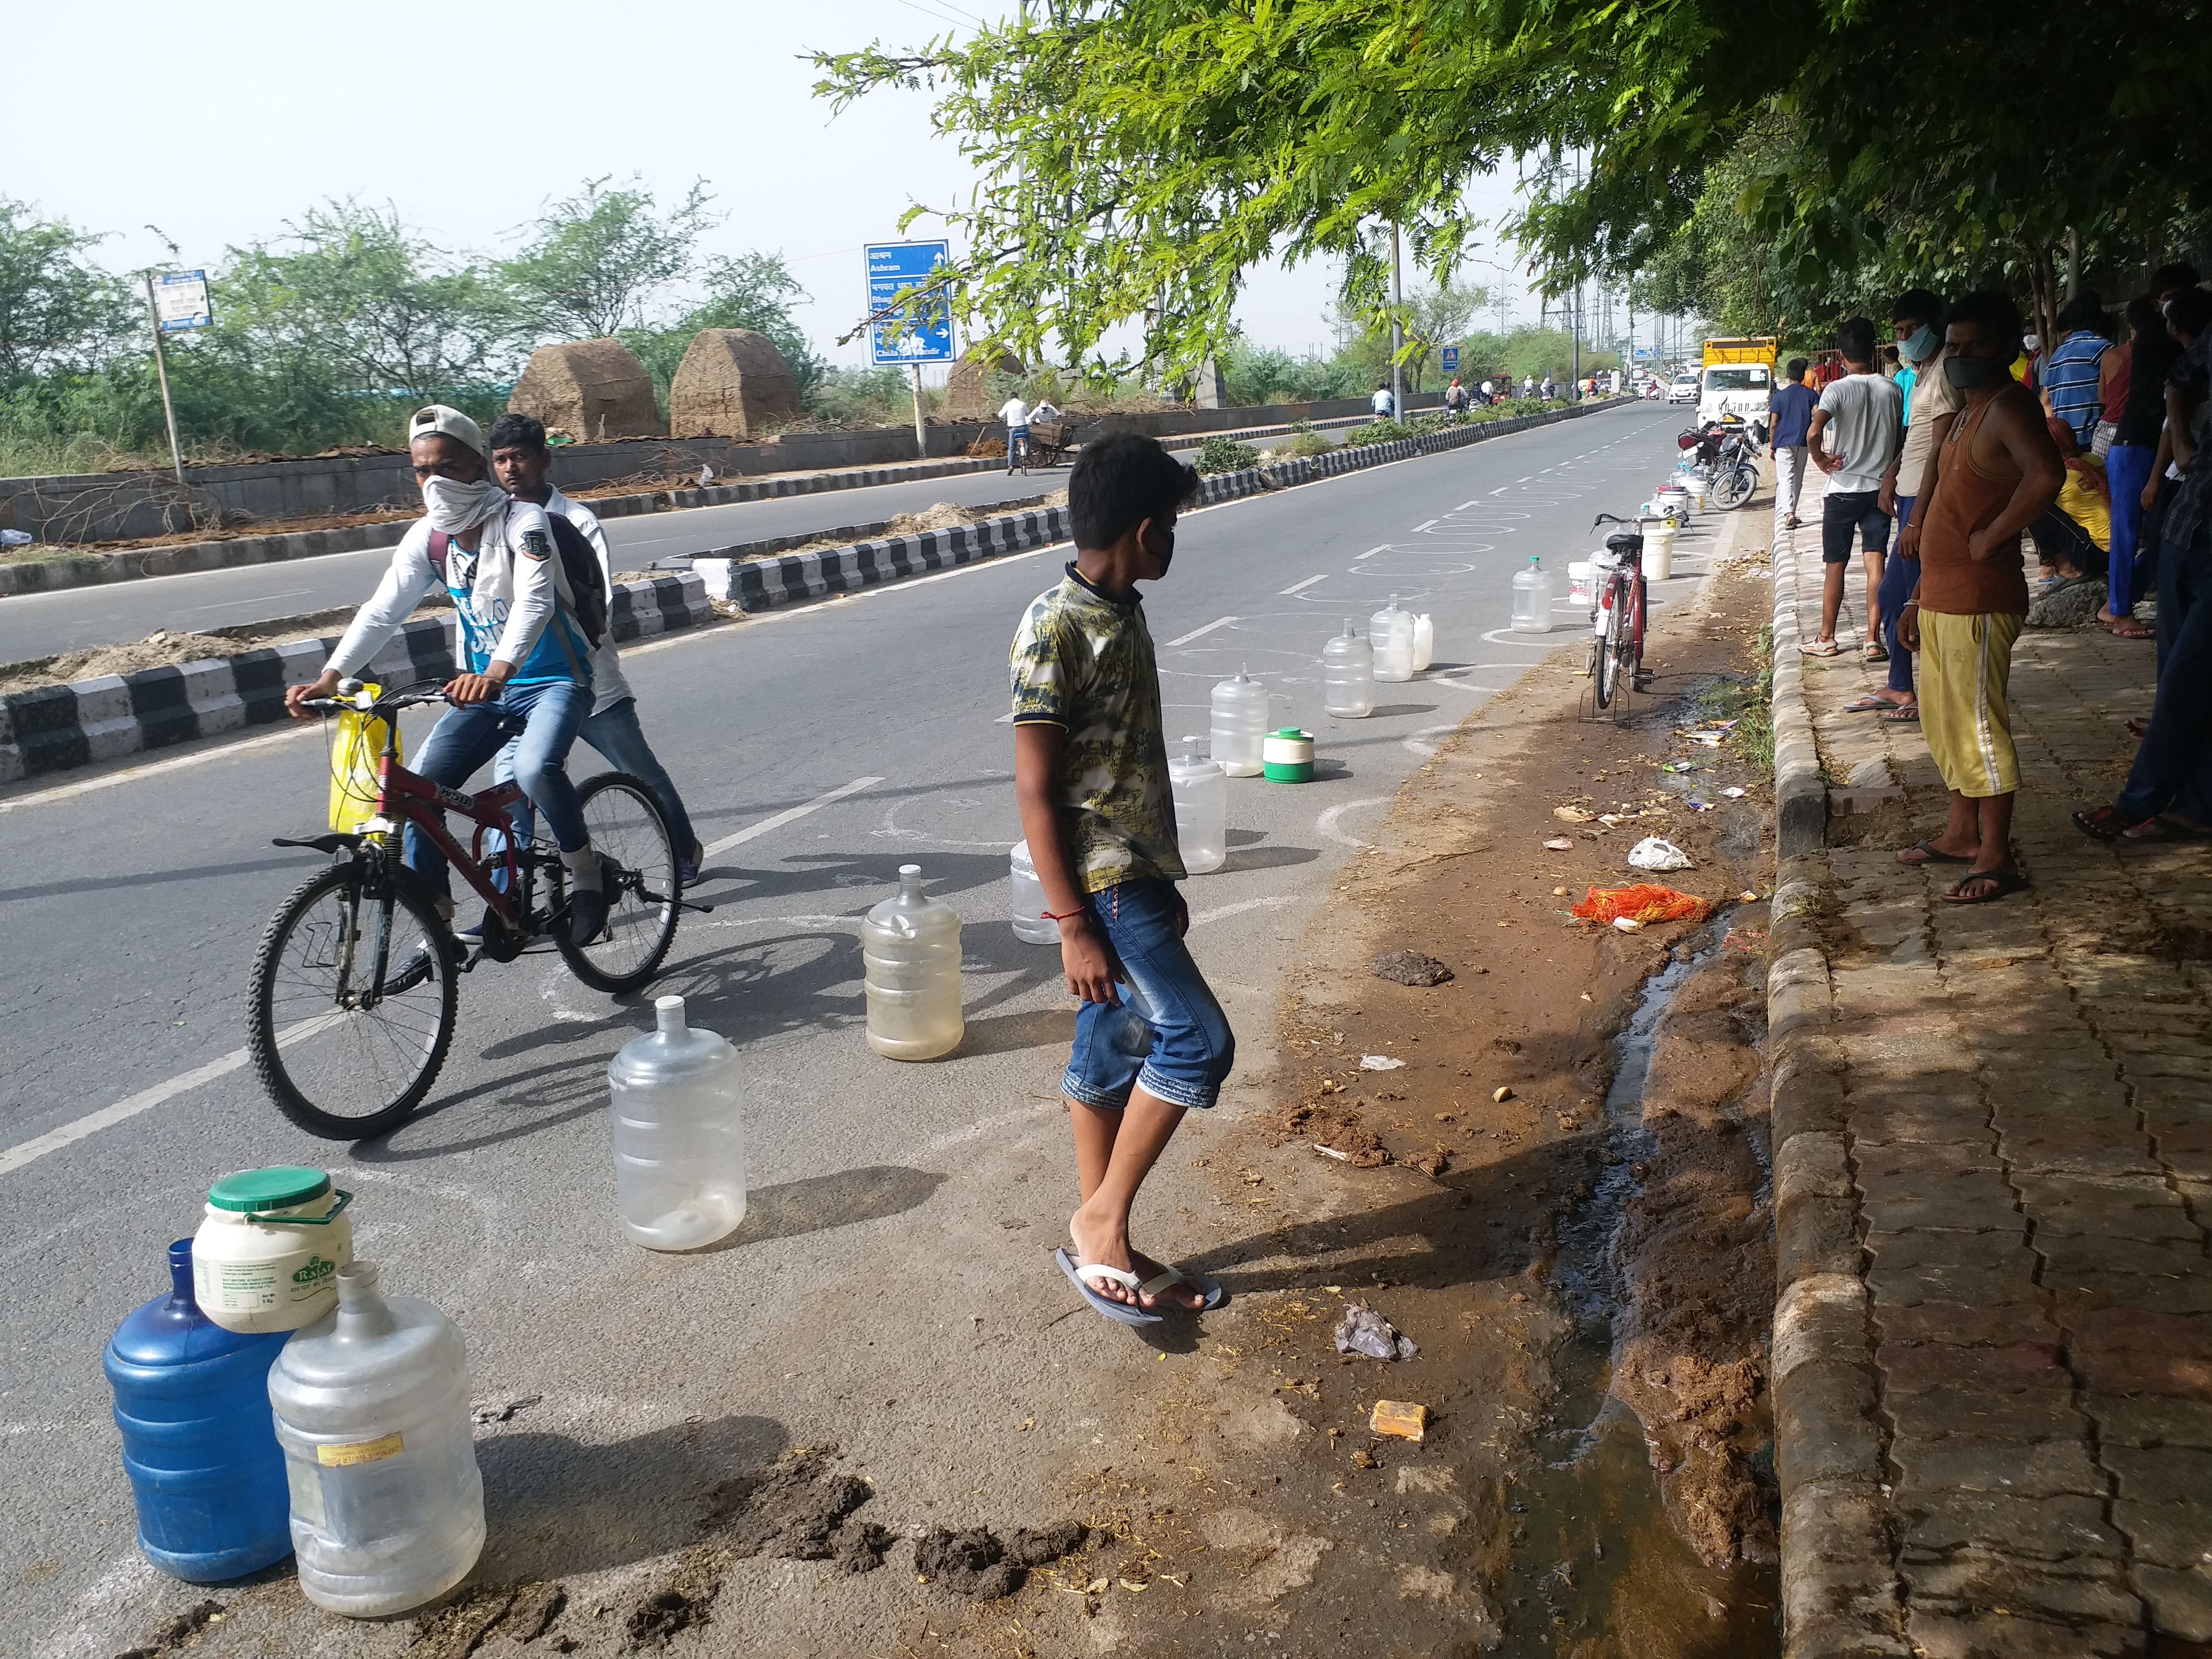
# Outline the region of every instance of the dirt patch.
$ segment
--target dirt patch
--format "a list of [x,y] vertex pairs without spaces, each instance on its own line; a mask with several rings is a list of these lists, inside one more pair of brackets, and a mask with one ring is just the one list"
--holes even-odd
[[891,1534],[873,1523],[850,1523],[847,1518],[874,1496],[867,1481],[838,1470],[835,1447],[790,1451],[767,1470],[721,1483],[709,1493],[710,1510],[700,1522],[701,1529],[718,1534],[717,1543],[732,1558],[770,1557],[789,1559],[836,1559],[846,1572],[864,1571],[879,1565]]
[[[0,665],[0,694],[18,693],[49,685],[236,656],[252,649],[323,637],[341,631],[356,611],[349,605],[307,614],[276,622],[198,633],[157,630],[143,640]],[[410,619],[442,616],[451,610],[450,599],[434,598],[419,605]]]
[[1018,1528],[1002,1540],[988,1528],[931,1530],[916,1542],[915,1562],[917,1574],[950,1591],[979,1601],[997,1600],[1021,1589],[1030,1571],[1060,1560],[1085,1547],[1091,1530],[1083,1522],[1070,1520],[1048,1528]]
[[154,1632],[147,1644],[126,1650],[116,1656],[116,1659],[167,1659],[207,1627],[225,1617],[223,1604],[209,1598],[165,1621]]
[[699,1547],[680,1556],[672,1571],[632,1598],[620,1612],[620,1624],[629,1651],[649,1651],[665,1648],[675,1637],[711,1622],[711,1608],[722,1587],[723,1553],[711,1547]]
[[550,1630],[567,1606],[568,1595],[560,1585],[537,1582],[517,1585],[484,1586],[464,1591],[458,1598],[417,1622],[416,1637],[407,1650],[412,1659],[467,1659],[510,1644],[519,1645],[533,1642]]
[[918,514],[902,514],[858,532],[847,532],[766,549],[745,556],[756,558],[779,557],[790,554],[825,551],[852,545],[856,539],[867,540],[886,536],[907,536],[962,527],[1030,508],[1065,506],[1067,494],[1065,489],[1048,494],[970,507],[940,501]]
[[350,528],[367,525],[409,522],[422,516],[419,502],[404,506],[341,514],[328,514],[277,520],[257,520],[241,514],[226,514],[221,525],[151,537],[105,541],[37,544],[6,550],[0,561],[17,562],[64,557],[95,557],[134,550],[284,534]]

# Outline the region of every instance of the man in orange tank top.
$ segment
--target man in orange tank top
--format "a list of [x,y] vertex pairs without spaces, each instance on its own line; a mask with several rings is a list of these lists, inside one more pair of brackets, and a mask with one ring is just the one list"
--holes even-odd
[[2036,398],[2008,372],[2020,354],[2023,323],[2014,304],[2001,294],[1975,293],[1959,300],[1949,314],[1943,370],[1966,402],[1934,458],[1930,500],[1913,526],[1921,574],[1898,624],[1899,639],[1919,657],[1921,724],[1932,756],[1950,792],[1948,820],[1942,833],[1897,854],[1905,864],[1957,863],[1967,867],[1946,896],[1955,903],[1988,902],[2026,886],[2009,848],[2009,826],[2020,777],[2005,701],[2011,653],[2029,606],[2020,536],[2054,501],[2064,477],[2064,466]]

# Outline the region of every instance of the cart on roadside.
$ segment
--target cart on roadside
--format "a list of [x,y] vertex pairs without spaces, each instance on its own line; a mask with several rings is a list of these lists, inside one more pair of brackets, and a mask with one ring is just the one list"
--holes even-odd
[[1068,464],[1077,446],[1074,441],[1075,422],[1066,420],[1031,423],[1028,428],[1028,465],[1046,466]]

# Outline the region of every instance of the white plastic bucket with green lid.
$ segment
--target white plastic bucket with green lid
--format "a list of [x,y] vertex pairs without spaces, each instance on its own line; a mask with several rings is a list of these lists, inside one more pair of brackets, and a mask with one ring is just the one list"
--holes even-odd
[[337,1306],[337,1271],[352,1261],[350,1194],[335,1189],[327,1172],[307,1166],[278,1166],[227,1175],[210,1188],[203,1222],[193,1239],[194,1286],[199,1306],[214,1323],[234,1333],[253,1334],[293,1331],[311,1324]]

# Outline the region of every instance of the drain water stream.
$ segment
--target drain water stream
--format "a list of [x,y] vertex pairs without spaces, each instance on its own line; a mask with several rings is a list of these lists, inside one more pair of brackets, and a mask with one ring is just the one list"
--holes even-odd
[[1615,1318],[1624,1295],[1619,1245],[1624,1212],[1654,1144],[1641,1115],[1659,1025],[1679,988],[1723,949],[1729,926],[1725,912],[1677,950],[1676,958],[1646,982],[1632,1018],[1614,1041],[1616,1072],[1604,1103],[1609,1126],[1607,1164],[1589,1198],[1561,1224],[1550,1285],[1572,1328],[1550,1358],[1558,1390],[1534,1443],[1540,1462],[1508,1490],[1514,1560],[1502,1589],[1504,1654],[1596,1659],[1765,1659],[1780,1652],[1778,1576],[1771,1567],[1706,1568],[1669,1522],[1638,1416],[1611,1395]]

